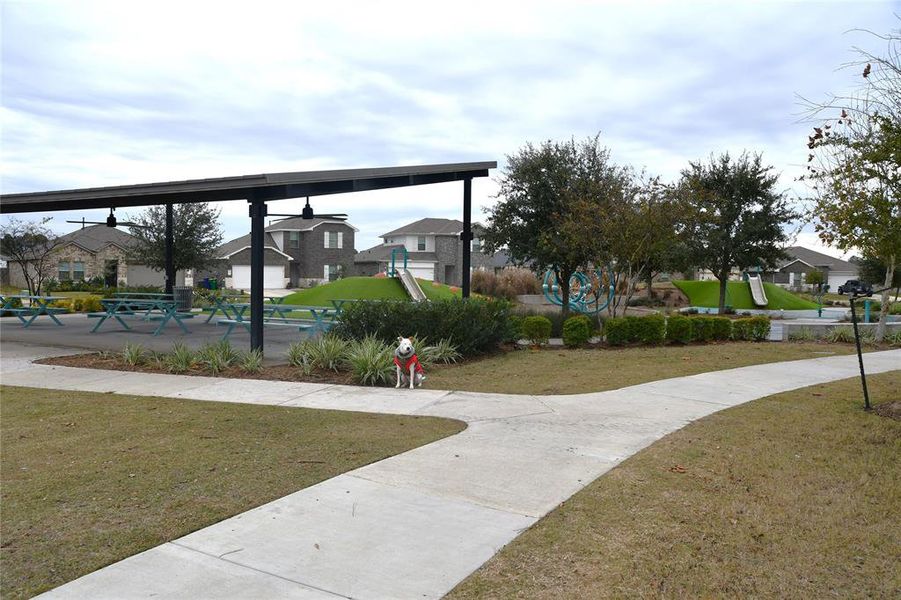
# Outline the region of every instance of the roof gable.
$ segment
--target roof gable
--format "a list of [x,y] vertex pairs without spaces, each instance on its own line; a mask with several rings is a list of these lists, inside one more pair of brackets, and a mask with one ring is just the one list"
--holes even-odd
[[816,268],[827,268],[832,271],[847,271],[856,272],[859,268],[852,263],[800,246],[793,246],[785,248],[785,252],[788,254],[789,258],[778,265],[778,268],[781,269],[795,261],[800,260],[809,265]]
[[[389,232],[381,235],[382,238],[394,235],[457,235],[463,231],[463,222],[458,220],[438,218],[424,218]],[[478,223],[473,223],[474,229],[483,227]]]
[[81,228],[57,238],[58,246],[73,244],[87,251],[94,253],[109,245],[113,245],[125,250],[135,242],[135,237],[114,227],[108,227],[104,225],[94,225]]

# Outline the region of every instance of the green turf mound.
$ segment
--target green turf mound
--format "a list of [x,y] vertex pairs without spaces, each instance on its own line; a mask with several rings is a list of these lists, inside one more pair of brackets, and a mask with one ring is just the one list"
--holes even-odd
[[[719,306],[719,281],[672,281],[688,298],[691,306],[714,308]],[[766,309],[773,310],[804,310],[817,309],[818,305],[803,299],[780,287],[770,283],[763,283],[768,302]],[[727,293],[726,304],[737,310],[755,309],[762,308],[755,305],[751,296],[750,287],[747,282],[731,281],[727,283]]]
[[[360,277],[350,277],[296,292],[288,296],[284,302],[290,304],[316,306],[330,306],[333,299],[394,300],[410,300],[398,279],[394,278]],[[431,300],[448,299],[461,296],[460,290],[455,287],[453,292],[450,287],[425,280],[417,279],[427,297]]]

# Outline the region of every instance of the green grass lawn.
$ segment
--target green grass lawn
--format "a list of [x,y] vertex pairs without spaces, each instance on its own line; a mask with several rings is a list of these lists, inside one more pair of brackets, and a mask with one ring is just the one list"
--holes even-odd
[[[350,277],[296,292],[286,297],[283,303],[290,304],[317,306],[331,306],[331,299],[395,300],[408,300],[409,298],[398,279],[394,278],[359,277]],[[419,284],[428,298],[432,300],[449,299],[453,297],[460,297],[461,293],[459,289],[452,291],[450,287],[425,280],[418,279]]]
[[[716,308],[719,304],[719,281],[673,281],[676,286],[689,297],[690,305],[694,306]],[[764,287],[768,302],[766,308],[772,310],[795,310],[814,309],[819,308],[817,304],[806,300],[774,284],[764,283]],[[737,310],[754,309],[761,308],[754,304],[750,291],[750,287],[747,282],[731,281],[727,283],[727,293],[726,304]]]
[[[526,598],[898,598],[901,582],[898,565],[901,530],[901,422],[862,411],[860,379],[851,379],[776,395],[710,415],[654,443],[593,482],[516,539],[447,596],[450,600]],[[896,399],[901,385],[901,370],[867,377],[872,398],[883,401]]]
[[0,487],[2,543],[0,547],[0,596],[11,599],[30,597],[119,560],[352,469],[461,431],[465,424],[446,419],[385,415],[10,387],[0,387]]
[[855,350],[854,344],[831,344],[824,342],[727,342],[718,344],[573,350],[569,349],[517,350],[455,365],[429,367],[424,387],[433,389],[522,394],[570,394],[609,390],[656,380],[763,363],[814,358],[839,354],[852,354]]

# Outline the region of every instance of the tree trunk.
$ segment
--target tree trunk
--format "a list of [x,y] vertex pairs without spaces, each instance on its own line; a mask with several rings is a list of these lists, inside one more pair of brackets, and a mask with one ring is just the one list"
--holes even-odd
[[654,297],[652,283],[653,285],[653,274],[649,268],[646,276],[647,278],[647,297],[649,301]]
[[727,289],[728,277],[728,273],[724,274],[719,274],[719,293],[718,314],[723,315],[725,311],[725,305]]
[[560,293],[562,301],[562,318],[564,322],[569,316],[570,308],[569,304],[570,284],[571,271],[558,273],[558,283],[560,287]]
[[875,339],[877,343],[881,343],[885,337],[887,319],[889,308],[890,288],[894,275],[895,263],[896,257],[892,254],[888,259],[887,264],[885,281],[883,287],[886,289],[882,292],[881,299],[881,307],[879,320],[876,329]]

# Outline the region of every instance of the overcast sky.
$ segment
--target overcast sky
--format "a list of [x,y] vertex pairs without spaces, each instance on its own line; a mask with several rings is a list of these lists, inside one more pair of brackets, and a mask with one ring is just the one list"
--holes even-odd
[[[794,181],[806,159],[806,132],[796,94],[814,98],[849,90],[859,74],[837,68],[853,58],[852,45],[881,53],[885,44],[854,27],[884,33],[899,26],[900,2],[687,2],[321,2],[68,2],[2,0],[2,117],[0,135],[0,188],[7,193],[302,170],[495,160],[501,165],[525,143],[600,135],[616,159],[673,181],[688,162],[714,153],[756,151],[781,174],[783,187],[795,196],[806,191]],[[347,212],[357,229],[357,250],[376,244],[378,235],[423,216],[461,218],[462,182],[312,199],[316,211]],[[249,232],[246,202],[221,203],[226,240]],[[475,220],[483,218],[481,208],[495,202],[496,183],[478,178],[473,186]],[[105,210],[55,214],[52,227],[61,233],[74,229],[65,218],[103,219]],[[270,212],[300,211],[302,199],[270,204]],[[818,249],[814,234],[802,232],[799,243]]]

